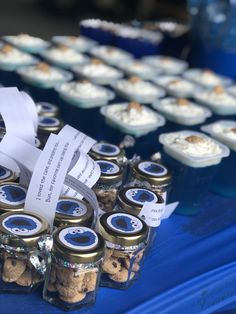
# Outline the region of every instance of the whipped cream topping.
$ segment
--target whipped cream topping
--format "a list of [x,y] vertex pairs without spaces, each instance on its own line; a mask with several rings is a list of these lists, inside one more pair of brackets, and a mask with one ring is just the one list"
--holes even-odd
[[212,132],[216,134],[218,134],[227,139],[229,139],[235,141],[236,141],[236,121],[218,121],[212,125]]
[[152,67],[148,65],[143,62],[137,61],[133,61],[135,62],[128,62],[121,65],[121,68],[126,70],[126,71],[134,74],[135,75],[139,75],[146,74],[144,73],[151,75],[149,76],[154,76],[155,74],[155,72]]
[[185,76],[187,77],[196,83],[210,87],[213,87],[219,85],[223,83],[224,79],[215,73],[210,70],[191,69],[185,72]]
[[44,63],[40,63],[34,66],[27,67],[27,72],[26,70],[24,74],[27,76],[32,77],[38,78],[36,79],[40,80],[60,80],[64,78],[63,72],[62,72],[59,70]]
[[149,57],[144,57],[144,61],[151,65],[156,67],[160,69],[164,72],[169,73],[177,73],[181,72],[185,69],[187,68],[187,63],[184,61],[166,56],[151,56]]
[[165,135],[165,145],[167,145],[174,148],[183,154],[192,157],[208,157],[217,155],[222,153],[222,148],[214,141],[211,138],[204,136],[192,134],[186,135],[186,133],[176,132],[174,133],[170,133]]
[[95,47],[92,51],[93,55],[95,55],[95,56],[108,61],[109,62],[117,62],[123,60],[132,58],[130,57],[132,56],[128,53],[118,48],[113,47],[109,46],[98,46],[100,47]]
[[157,78],[157,83],[162,86],[172,91],[174,91],[190,93],[194,91],[195,87],[192,83],[179,77],[175,76],[165,76],[158,79]]
[[142,126],[154,123],[156,123],[158,118],[157,117],[153,111],[149,110],[144,106],[139,105],[141,104],[135,103],[125,103],[121,104],[117,104],[111,105],[107,107],[107,115],[112,117],[114,119],[122,122],[131,126]]
[[217,86],[210,90],[203,91],[196,95],[196,98],[200,100],[202,100],[207,103],[211,103],[211,105],[218,106],[236,106],[236,98],[229,94],[224,88],[220,86]]
[[173,115],[188,118],[186,117],[193,118],[191,117],[201,116],[205,115],[206,109],[196,104],[185,99],[166,98],[160,101],[160,107],[161,111],[163,111],[169,113]]
[[87,99],[102,98],[107,98],[107,90],[99,87],[92,83],[85,81],[73,82],[62,84],[61,88],[60,86],[60,91],[68,95],[70,95],[74,97],[78,97]]
[[[102,63],[101,64],[97,64],[89,63],[91,64],[84,65],[81,69],[81,73],[89,77],[100,77],[102,76],[114,78],[112,77],[120,77],[121,73],[120,71],[116,70],[116,69]],[[75,69],[76,71],[76,68]]]
[[30,47],[35,46],[41,46],[46,44],[47,42],[44,40],[40,38],[28,35],[29,34],[20,34],[16,36],[7,36],[6,39],[17,46],[17,45],[22,46],[26,46]]
[[50,59],[59,63],[64,62],[73,64],[74,63],[81,63],[85,61],[85,57],[81,54],[70,48],[66,46],[60,46],[58,47],[54,47],[45,52],[45,56]]
[[140,79],[135,80],[131,78],[131,79],[128,80],[124,79],[117,81],[117,86],[116,84],[117,89],[124,93],[129,94],[133,94],[141,96],[145,96],[158,97],[160,96],[160,89],[151,83],[144,81]]
[[6,63],[11,64],[20,63],[24,64],[31,63],[33,59],[31,55],[27,53],[25,53],[9,45],[5,45],[1,47],[0,48],[0,62],[2,63]]

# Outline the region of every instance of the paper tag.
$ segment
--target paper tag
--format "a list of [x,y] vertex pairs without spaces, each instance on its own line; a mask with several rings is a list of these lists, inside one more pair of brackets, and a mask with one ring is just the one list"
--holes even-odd
[[141,218],[146,222],[148,226],[153,227],[157,227],[159,226],[161,222],[162,216],[165,210],[165,205],[156,203],[146,202],[143,206],[141,212],[140,210],[139,217]]
[[26,108],[30,107],[24,103],[30,101],[25,95],[20,93],[17,88],[13,87],[8,88],[0,88],[0,112],[5,124],[7,133],[14,135],[22,139],[32,145],[34,145],[35,139],[35,135],[36,135],[32,119],[32,117],[29,112],[30,111]]
[[34,128],[37,133],[38,122],[38,118],[37,109],[36,105],[33,100],[26,92],[22,91],[21,90],[21,94],[24,100],[25,105],[31,117],[34,127]]
[[[16,162],[20,170],[20,183],[25,186],[29,184],[34,167],[42,151],[31,145],[19,138],[13,135],[7,133],[2,140],[0,144],[0,152],[10,158]],[[6,167],[13,171],[15,170],[10,163]],[[0,159],[0,165],[6,166],[2,163],[2,159]]]
[[58,201],[62,187],[64,181],[70,164],[75,151],[75,146],[70,144],[70,142],[56,135],[51,134],[35,166],[29,186],[25,204],[25,210],[31,211],[37,213],[46,218],[50,225],[53,225],[54,218],[56,209],[56,205]]
[[0,152],[0,165],[10,170],[16,174],[18,177],[20,173],[20,170],[16,162],[12,159],[4,154]]
[[172,214],[175,210],[179,204],[178,200],[177,202],[171,203],[166,205],[164,213],[162,217],[161,216],[162,221],[164,219],[168,219]]
[[77,146],[77,148],[73,157],[71,164],[69,168],[70,170],[74,167],[78,160],[80,152],[87,153],[96,142],[95,140],[85,134],[74,128],[69,125],[65,125],[59,133],[58,135],[62,137],[71,141],[75,141]]
[[[76,146],[76,150],[69,168],[69,173],[70,175],[86,185],[86,186],[91,187],[96,183],[99,178],[101,173],[99,165],[93,161],[93,159],[86,154],[89,150],[95,143],[96,141],[79,131],[68,125],[67,125],[59,132],[59,136],[70,141],[73,141]],[[75,191],[70,187],[66,186],[68,187],[63,187],[62,195],[66,196],[75,197],[81,199],[84,197]]]
[[[100,176],[101,171],[99,165],[92,160],[88,155],[81,152],[78,161],[74,167],[69,173],[71,176],[83,183],[88,187],[90,188],[96,183]],[[62,193],[65,196],[75,197],[81,199],[84,197],[80,194],[76,192],[70,187],[64,187]]]
[[70,175],[68,174],[66,177],[65,181],[64,183],[79,194],[83,196],[90,204],[94,210],[95,212],[96,217],[97,215],[99,210],[99,206],[96,195],[93,190],[92,190],[89,188],[83,183],[79,181]]

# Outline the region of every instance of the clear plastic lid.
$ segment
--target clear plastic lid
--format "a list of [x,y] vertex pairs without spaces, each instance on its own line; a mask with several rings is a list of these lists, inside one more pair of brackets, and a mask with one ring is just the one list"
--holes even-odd
[[159,137],[159,141],[164,145],[164,149],[166,153],[170,155],[171,157],[188,166],[196,168],[205,167],[219,164],[222,158],[229,156],[230,152],[228,148],[224,145],[207,136],[203,133],[194,131],[186,130],[181,131],[161,134]]
[[202,123],[209,117],[212,115],[211,111],[208,109],[195,103],[191,102],[186,99],[180,99],[169,97],[159,100],[152,104],[152,107],[161,113],[169,120],[179,124],[186,125],[194,125]]
[[171,57],[162,55],[163,56],[158,56],[155,55],[151,56],[143,57],[143,59],[142,60],[148,64],[157,68],[158,69],[162,70],[162,72],[166,74],[175,75],[182,74],[182,72],[186,70],[188,66],[188,64],[186,61]]
[[166,89],[169,94],[178,97],[190,97],[193,95],[197,88],[197,86],[191,82],[187,80],[186,80],[179,76],[169,75],[165,75],[163,76],[159,76],[152,80],[156,83],[156,84]]
[[[143,133],[145,134],[162,126],[165,124],[165,118],[147,107],[144,107],[147,112],[152,115],[153,119],[151,123],[148,119],[146,124],[142,123],[134,125],[125,122],[120,119],[116,114],[110,113],[109,114],[109,109],[113,106],[119,106],[122,108],[126,108],[128,107],[128,103],[121,103],[119,104],[114,104],[107,107],[107,106],[103,107],[100,109],[100,113],[108,119],[109,124],[110,124],[115,127],[118,127],[121,131],[133,134],[134,135],[139,135]],[[142,118],[140,118],[140,122],[142,120],[143,122]]]
[[107,102],[113,99],[114,99],[115,95],[112,91],[106,88],[99,86],[95,85],[98,91],[103,91],[104,93],[105,91],[104,96],[100,96],[92,95],[88,92],[88,97],[84,97],[79,95],[79,92],[77,95],[71,94],[65,88],[65,86],[70,86],[71,84],[75,84],[75,82],[71,82],[69,83],[65,83],[55,87],[55,89],[63,99],[64,99],[70,103],[79,106],[81,103],[89,107],[93,106],[93,107],[97,106],[101,106],[107,104]]
[[232,79],[219,75],[215,73],[210,70],[204,69],[198,69],[192,68],[194,69],[189,69],[183,73],[183,77],[196,83],[204,87],[210,87],[208,88],[214,87],[218,85],[228,86],[232,84]]
[[229,147],[231,150],[236,151],[236,121],[230,120],[219,120],[219,121],[206,125],[202,126],[201,129],[203,131],[210,134],[213,137]]

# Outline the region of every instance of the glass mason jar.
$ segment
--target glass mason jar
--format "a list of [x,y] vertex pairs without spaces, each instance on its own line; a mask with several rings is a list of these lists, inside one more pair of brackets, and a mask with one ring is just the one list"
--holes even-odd
[[104,241],[101,236],[88,227],[68,226],[59,228],[53,233],[53,246],[50,258],[49,257],[47,272],[43,292],[43,298],[49,302],[65,310],[74,310],[82,307],[91,305],[95,302],[99,284],[101,271],[101,267],[104,254]]
[[108,212],[112,211],[114,208],[119,188],[121,186],[123,177],[123,170],[119,165],[114,162],[109,161],[105,160],[98,160],[96,161],[100,167],[101,171],[101,175],[99,179],[93,188],[98,200],[101,213]]
[[23,186],[18,183],[9,182],[5,182],[0,184],[0,214],[8,212],[23,212],[24,205],[26,197],[27,189]]
[[146,223],[136,216],[120,212],[104,213],[99,219],[96,227],[105,240],[106,246],[104,261],[102,267],[101,286],[110,287],[120,289],[127,289],[139,277],[144,255],[145,246],[148,230]]
[[95,144],[94,144],[89,153],[90,156],[95,160],[103,159],[104,160],[115,162],[119,164],[122,162],[125,157],[125,151],[116,145],[110,143],[104,142],[99,142]]
[[[158,194],[146,188],[136,187],[127,187],[120,189],[120,190],[118,194],[117,201],[116,210],[121,211],[139,216],[142,209],[145,203],[150,203],[159,204],[162,209],[165,205],[165,202],[163,198]],[[156,234],[156,229],[158,228],[153,227],[149,227],[149,230],[147,240],[147,250],[150,248],[155,238]],[[144,220],[146,220],[144,216],[140,217]]]
[[38,114],[39,116],[50,117],[57,117],[59,114],[59,107],[53,104],[46,102],[38,102],[36,103]]
[[[16,182],[18,178],[15,173],[8,169],[0,165],[0,184],[8,182],[8,183],[11,182]],[[0,198],[1,200],[1,196]]]
[[168,197],[168,193],[170,190],[170,186],[172,177],[171,173],[168,168],[161,164],[156,162],[150,161],[139,161],[131,167],[131,169],[128,180],[128,185],[133,186],[145,187],[158,194],[162,196],[165,202]]
[[38,137],[43,146],[46,142],[51,133],[58,134],[61,129],[62,129],[63,125],[63,121],[55,117],[49,117],[39,116],[38,121]]
[[49,238],[47,234],[49,231],[49,225],[43,218],[38,215],[27,212],[20,213],[5,213],[0,216],[0,258],[1,276],[0,293],[30,293],[37,288],[44,279],[44,275],[46,268],[46,263],[47,249]]
[[79,226],[90,227],[93,225],[94,217],[94,211],[92,207],[86,202],[75,198],[69,197],[60,197],[58,202],[57,204],[55,217],[54,222],[54,226],[57,227],[61,227],[69,225],[74,225]]

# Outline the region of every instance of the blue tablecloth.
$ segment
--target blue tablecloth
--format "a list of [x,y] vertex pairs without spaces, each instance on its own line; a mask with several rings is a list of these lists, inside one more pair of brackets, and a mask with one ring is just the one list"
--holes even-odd
[[[214,313],[236,301],[236,199],[226,199],[210,193],[200,214],[194,217],[187,217],[175,215],[163,222],[158,231],[154,246],[146,259],[141,278],[128,291],[120,291],[104,288],[100,289],[95,306],[81,312],[95,314],[145,314],[177,314]],[[0,313],[16,314],[14,313],[41,314],[49,313],[56,314],[64,312],[42,300],[39,291],[31,295],[0,295]]]

